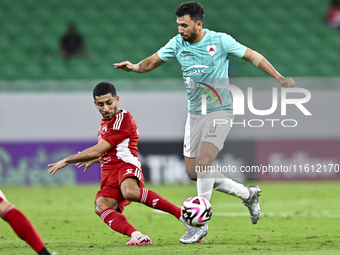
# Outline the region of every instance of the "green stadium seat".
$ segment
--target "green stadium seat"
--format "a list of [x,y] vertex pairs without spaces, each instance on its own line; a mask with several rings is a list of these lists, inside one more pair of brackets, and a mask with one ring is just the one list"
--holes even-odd
[[15,7],[15,2],[14,4],[12,0],[2,0],[1,3],[1,9],[6,10],[13,8],[14,5]]
[[0,50],[2,57],[4,54],[4,53],[8,51],[8,47],[9,48],[11,43],[8,37],[3,36],[1,37],[0,38]]
[[92,72],[90,65],[90,62],[87,60],[88,59],[75,57],[70,59],[66,61],[67,71],[67,77],[73,79],[87,79],[91,78]]
[[[93,8],[84,8],[82,12],[78,13],[77,14],[84,23],[84,20],[90,23],[94,26],[97,26],[97,22],[100,21],[101,21],[101,16],[97,9]],[[77,20],[73,21],[76,22],[78,24]],[[80,25],[79,26],[80,28]]]
[[18,6],[13,6],[13,8],[9,9],[7,13],[7,17],[11,19],[15,19],[15,23],[20,26],[27,24],[30,19],[30,16],[26,9],[22,8],[19,4]]
[[[96,0],[93,5],[93,8],[96,8],[102,10],[111,9],[111,6],[115,6],[117,8],[119,6],[119,2],[110,1],[106,0]],[[111,16],[113,13],[115,12],[111,13]],[[81,2],[83,2],[82,0]]]
[[45,36],[41,38],[40,39],[40,47],[41,51],[46,53],[47,54],[57,54],[59,50],[60,45],[59,40],[60,38],[56,37],[58,36],[51,35],[47,35],[49,36]]
[[[154,53],[177,33],[175,10],[179,3],[172,0],[163,0],[161,5],[152,0],[136,1],[132,5],[130,1],[118,1],[100,0],[94,1],[72,0],[35,1],[19,0],[1,0],[0,17],[1,30],[0,45],[0,53],[6,65],[1,64],[0,79],[79,79],[128,78],[132,75],[114,70],[111,63],[126,60],[136,62]],[[337,58],[339,35],[338,30],[325,26],[324,15],[329,3],[324,1],[293,1],[289,0],[273,1],[264,0],[248,1],[239,1],[201,0],[206,12],[206,18],[204,26],[212,30],[226,32],[245,45],[258,51],[267,57],[279,71],[292,76],[338,76],[340,72]],[[58,54],[60,37],[65,33],[70,22],[75,22],[85,41],[85,46],[89,53],[89,58],[66,61],[61,60]],[[164,67],[138,77],[139,78],[177,78],[181,76],[179,64],[174,59]],[[236,76],[266,76],[266,74],[239,60],[232,60]],[[322,63],[316,63],[315,58],[323,58]],[[24,65],[29,58],[29,66]]]
[[30,79],[41,79],[42,74],[43,74],[41,66],[38,65],[34,63],[31,63],[31,61],[27,61],[26,65],[22,67],[22,76],[27,77]]
[[[7,62],[3,64],[2,64],[0,69],[1,71],[1,80],[9,80],[18,79],[18,71],[16,66]],[[1,92],[1,87],[0,90]]]
[[77,10],[69,8],[64,6],[65,7],[59,8],[57,8],[54,13],[56,13],[53,15],[54,19],[52,24],[54,24],[60,27],[61,31],[61,33],[65,33],[67,29],[68,24],[75,21],[77,18]]
[[53,79],[66,79],[67,77],[67,73],[68,67],[66,63],[64,62],[67,62],[60,59],[56,58],[54,59],[52,59],[49,64],[47,69],[47,73],[51,76],[49,77],[56,77]]
[[49,24],[47,28],[48,28],[49,33],[45,35],[48,36],[56,36],[57,40],[59,41],[59,40],[64,33],[66,33],[67,29],[67,24],[69,23],[64,22],[60,23],[57,21],[54,22]]
[[54,13],[53,9],[49,9],[43,8],[40,5],[40,8],[38,8],[33,11],[32,11],[31,15],[34,15],[39,18],[37,20],[43,27],[47,27],[49,24],[54,22],[52,18],[51,20],[51,17],[54,17]]

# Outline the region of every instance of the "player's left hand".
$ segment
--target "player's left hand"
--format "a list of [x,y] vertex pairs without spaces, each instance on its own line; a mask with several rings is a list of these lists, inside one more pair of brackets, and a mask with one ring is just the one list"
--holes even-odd
[[291,78],[277,78],[276,80],[282,87],[291,88],[295,86],[295,81]]
[[78,170],[79,169],[83,167],[85,167],[83,172],[85,173],[89,167],[91,167],[94,163],[94,161],[89,161],[85,162],[79,162],[74,166],[77,166]]
[[48,166],[51,168],[47,170],[48,173],[54,175],[59,169],[63,168],[68,165],[65,160],[64,158],[63,160],[61,160],[55,163],[48,164]]

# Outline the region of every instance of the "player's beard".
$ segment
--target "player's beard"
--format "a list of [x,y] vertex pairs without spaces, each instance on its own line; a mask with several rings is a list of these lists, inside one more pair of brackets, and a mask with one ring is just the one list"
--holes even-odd
[[186,38],[182,36],[183,40],[188,42],[191,43],[192,43],[197,39],[198,35],[196,28],[194,28],[193,32],[189,35],[187,35],[187,38]]
[[116,105],[116,106],[112,111],[110,115],[110,112],[103,112],[102,115],[105,120],[111,120],[119,111],[118,105]]

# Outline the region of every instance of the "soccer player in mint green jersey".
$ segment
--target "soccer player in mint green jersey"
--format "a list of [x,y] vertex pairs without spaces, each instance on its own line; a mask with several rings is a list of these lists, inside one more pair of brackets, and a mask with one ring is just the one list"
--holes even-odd
[[[237,42],[228,34],[215,32],[203,28],[204,12],[203,6],[196,2],[187,2],[180,5],[176,11],[178,30],[179,34],[172,38],[167,44],[152,55],[136,64],[126,61],[114,64],[114,68],[132,72],[143,73],[148,72],[162,65],[172,58],[176,57],[181,66],[188,99],[188,117],[185,129],[184,150],[184,156],[190,179],[197,180],[197,194],[210,200],[212,189],[241,198],[249,210],[252,223],[256,225],[260,214],[259,198],[261,190],[258,186],[247,187],[226,177],[221,173],[212,174],[206,171],[199,171],[209,169],[221,149],[231,128],[230,124],[233,118],[233,108],[228,88],[218,88],[217,84],[228,84],[228,68],[230,56],[244,59],[274,78],[283,87],[294,87],[296,82],[291,78],[285,78],[259,53]],[[190,229],[179,241],[183,243],[197,243],[208,233],[208,225]],[[205,106],[206,112],[202,112],[202,95],[211,93],[218,98],[206,97]],[[229,120],[228,124],[211,126],[216,118]]]

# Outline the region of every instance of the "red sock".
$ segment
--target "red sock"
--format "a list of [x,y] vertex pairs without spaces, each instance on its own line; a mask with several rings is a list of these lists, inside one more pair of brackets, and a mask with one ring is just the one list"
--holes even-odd
[[100,214],[101,219],[112,229],[124,235],[127,235],[131,237],[131,234],[135,231],[137,231],[127,220],[125,216],[112,208],[109,208],[105,210]]
[[3,218],[7,221],[18,236],[20,238],[27,242],[38,254],[45,246],[39,234],[35,228],[30,222],[28,218],[20,211],[15,208],[14,206],[10,206],[5,212]]
[[181,214],[181,209],[168,201],[154,191],[145,189],[141,189],[141,193],[139,198],[139,202],[144,204],[148,206],[149,207],[161,210],[165,212],[167,212],[173,215],[178,219],[180,218]]

